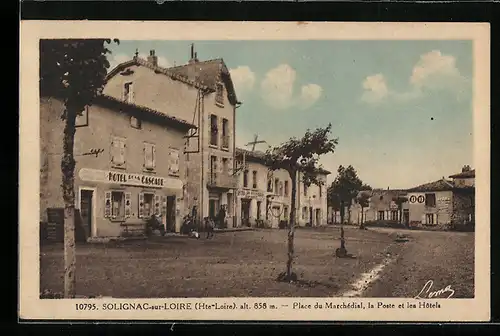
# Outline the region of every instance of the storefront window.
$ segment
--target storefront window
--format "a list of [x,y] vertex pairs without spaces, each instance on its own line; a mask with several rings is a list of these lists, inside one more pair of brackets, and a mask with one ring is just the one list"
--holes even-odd
[[124,216],[124,203],[125,205],[124,198],[124,194],[123,192],[113,191],[111,196],[112,196],[111,202],[112,204],[112,210],[111,212],[112,218],[117,218],[117,219],[125,217]]
[[154,194],[148,193],[144,193],[144,216],[147,217],[151,217],[154,212]]

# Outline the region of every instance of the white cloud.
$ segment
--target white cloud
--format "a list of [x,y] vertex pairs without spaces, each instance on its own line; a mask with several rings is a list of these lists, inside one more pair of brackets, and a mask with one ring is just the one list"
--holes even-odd
[[413,69],[410,79],[410,83],[416,88],[443,89],[460,89],[466,80],[460,73],[460,72],[456,66],[456,58],[450,55],[443,55],[439,50],[435,50],[422,55]]
[[410,88],[406,91],[399,92],[390,89],[383,74],[379,74],[367,76],[362,84],[364,91],[361,98],[364,102],[375,104],[390,99],[401,101],[406,101],[415,99],[422,96],[424,90],[447,90],[457,93],[457,100],[463,94],[468,80],[462,75],[456,66],[456,60],[454,56],[448,55],[443,55],[438,49],[421,55],[419,60],[414,66],[409,80]]
[[255,80],[255,73],[247,66],[239,66],[235,68],[230,70],[231,77],[235,87],[237,94],[241,95],[252,90],[254,86]]
[[294,95],[294,86],[296,79],[296,72],[289,64],[281,64],[267,72],[261,84],[262,97],[267,104],[277,109],[285,109],[294,105],[299,105],[303,107],[309,107],[317,101],[321,95],[322,89],[318,84],[307,84],[301,87],[300,95],[296,97]]
[[364,91],[362,98],[362,100],[370,103],[374,103],[378,102],[382,100],[388,96],[389,92],[384,75],[380,74],[375,74],[377,75],[372,75],[367,77],[362,84]]
[[132,59],[132,57],[124,54],[112,54],[108,56],[108,60],[110,64],[110,68],[108,69],[109,71],[116,67],[119,64],[128,61]]

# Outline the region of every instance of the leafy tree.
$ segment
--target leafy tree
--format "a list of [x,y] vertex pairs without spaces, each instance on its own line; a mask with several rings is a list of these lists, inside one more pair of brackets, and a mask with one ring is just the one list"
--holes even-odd
[[[62,180],[61,188],[65,205],[64,214],[64,262],[65,266],[64,287],[64,294],[67,299],[75,296],[75,265],[76,261],[75,248],[75,203],[74,176],[75,162],[73,152],[74,148],[75,122],[77,115],[81,114],[85,107],[91,105],[94,99],[102,91],[107,70],[110,65],[107,59],[107,54],[112,52],[105,45],[111,43],[111,39],[52,39],[40,41],[40,96],[53,96],[63,100],[65,108],[61,116],[65,123],[63,134],[63,154],[61,162]],[[115,39],[116,44],[120,42]]]
[[353,201],[361,190],[372,189],[367,185],[363,184],[362,180],[358,176],[356,170],[350,165],[347,167],[340,165],[337,171],[337,176],[328,189],[328,198],[333,199],[337,196],[340,200],[341,231],[341,245],[339,250],[337,250],[337,255],[341,256],[346,254],[344,231],[343,225],[345,221],[345,213],[346,207],[349,212]]
[[338,213],[341,209],[341,204],[339,196],[336,194],[327,194],[327,201],[328,207],[331,207],[333,211],[334,221],[334,223],[336,223],[337,211]]
[[280,280],[287,281],[295,280],[292,271],[292,267],[294,256],[294,237],[296,221],[296,209],[297,179],[300,178],[306,187],[312,184],[320,185],[324,183],[318,179],[318,161],[320,156],[329,153],[333,153],[338,142],[338,138],[332,139],[329,136],[331,129],[331,123],[326,128],[318,128],[313,131],[307,130],[304,136],[300,139],[293,137],[286,142],[276,147],[271,148],[265,152],[265,161],[270,171],[282,169],[287,171],[291,180],[291,210],[288,231],[288,258],[286,266],[286,271],[280,275]]
[[359,193],[356,199],[356,201],[359,205],[361,208],[361,218],[360,229],[364,229],[365,228],[364,223],[364,209],[369,206],[370,196],[371,195],[367,192],[363,192]]

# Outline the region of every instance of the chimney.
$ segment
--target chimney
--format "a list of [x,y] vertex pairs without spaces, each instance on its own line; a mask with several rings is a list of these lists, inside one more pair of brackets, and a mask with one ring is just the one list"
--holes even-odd
[[155,50],[150,50],[150,53],[147,59],[147,61],[156,67],[157,65],[158,67],[158,58],[155,54]]
[[189,62],[189,64],[197,63],[198,62],[197,53],[194,48],[194,44],[191,44],[191,56]]

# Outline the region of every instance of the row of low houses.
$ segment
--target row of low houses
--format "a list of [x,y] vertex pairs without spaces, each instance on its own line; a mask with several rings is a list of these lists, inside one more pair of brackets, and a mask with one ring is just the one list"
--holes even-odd
[[[346,212],[345,219],[347,223],[356,224],[363,222],[396,222],[409,226],[444,227],[453,224],[474,223],[475,207],[475,170],[465,165],[461,172],[442,179],[404,190],[378,189],[362,192],[369,194],[369,206],[362,208],[355,200]],[[328,221],[332,223],[340,222],[339,213],[329,207]],[[397,199],[404,200],[398,204]]]
[[[277,171],[270,174],[262,159],[262,154],[235,148],[235,128],[236,110],[240,105],[228,69],[222,59],[199,61],[192,48],[188,64],[171,68],[160,67],[153,50],[147,59],[140,59],[137,54],[129,61],[118,65],[108,74],[102,94],[77,117],[74,147],[76,208],[86,237],[119,236],[155,213],[160,216],[167,231],[179,233],[184,215],[194,212],[199,219],[217,214],[222,206],[226,209],[226,222],[228,226],[254,226],[259,224],[276,227],[290,216],[290,179],[285,172]],[[40,181],[40,221],[51,222],[50,214],[53,209],[61,209],[64,205],[61,192],[61,160],[63,149],[63,122],[60,117],[64,107],[63,102],[56,97],[40,97],[40,152],[41,158]],[[312,186],[306,188],[298,182],[298,215],[300,225],[317,225],[326,222],[326,193],[323,187]],[[319,170],[320,178],[326,181],[327,171]]]

